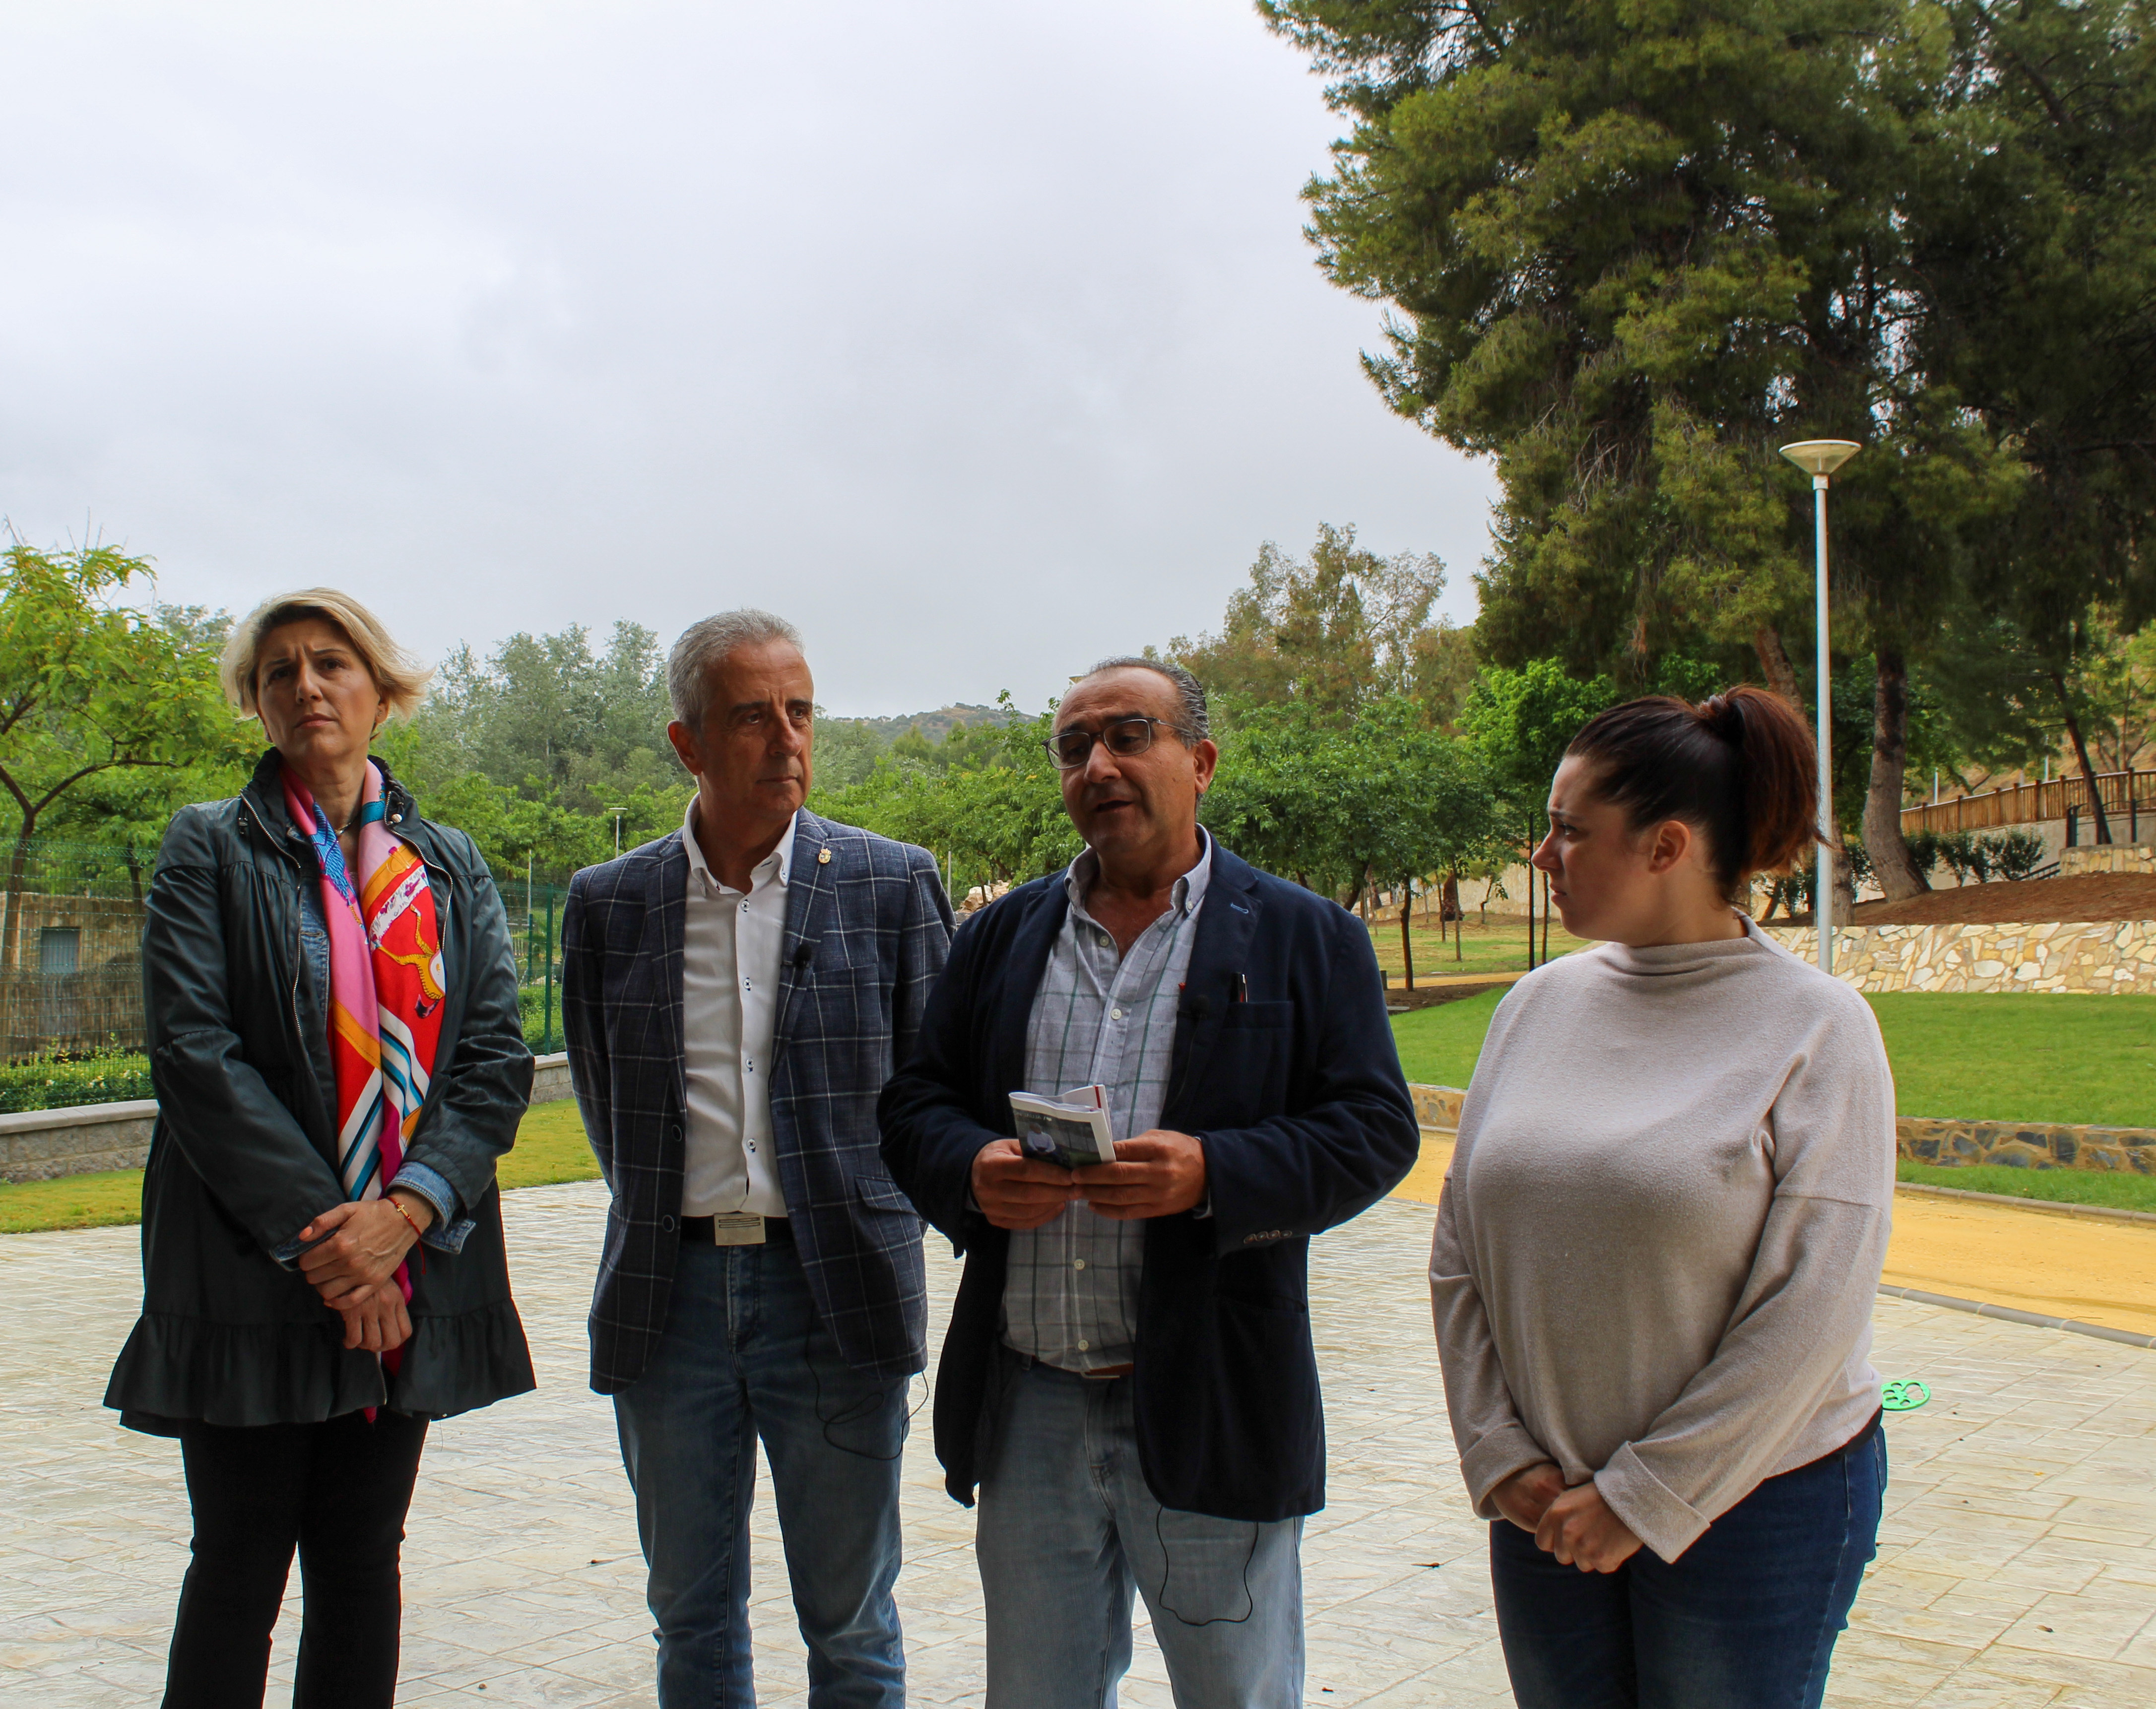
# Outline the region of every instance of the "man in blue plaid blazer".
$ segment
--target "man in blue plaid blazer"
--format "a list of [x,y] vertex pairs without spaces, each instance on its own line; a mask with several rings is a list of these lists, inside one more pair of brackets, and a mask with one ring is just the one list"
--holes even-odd
[[796,633],[776,617],[747,610],[707,619],[685,633],[670,656],[670,740],[698,783],[682,829],[574,878],[563,930],[564,1016],[573,1081],[586,1130],[613,1194],[591,1319],[593,1388],[613,1397],[647,1563],[662,1706],[754,1702],[748,1623],[748,1520],[758,1439],[770,1463],[814,1709],[894,1709],[904,1701],[903,1650],[892,1589],[900,1564],[899,1475],[910,1377],[925,1367],[926,1306],[920,1218],[881,1162],[875,1114],[880,1089],[910,1048],[950,938],[950,906],[928,854],[807,812],[814,688]]

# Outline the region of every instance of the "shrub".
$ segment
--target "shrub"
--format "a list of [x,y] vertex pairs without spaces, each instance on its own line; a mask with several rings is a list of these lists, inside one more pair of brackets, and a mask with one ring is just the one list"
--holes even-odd
[[114,1051],[73,1059],[34,1057],[23,1062],[0,1066],[0,1112],[11,1113],[153,1097],[148,1060],[144,1055]]
[[[547,1041],[545,987],[543,982],[524,984],[519,989],[520,1008],[526,1044],[536,1054],[549,1049]],[[562,996],[558,969],[552,993],[552,1034],[551,1050],[563,1050]]]
[[2010,881],[2025,880],[2044,863],[2045,846],[2042,838],[2035,833],[2016,829],[1983,839],[1981,846],[1988,851],[1990,866],[1999,875]]
[[1979,840],[1974,834],[1965,830],[1943,834],[1938,838],[1940,860],[1948,868],[1958,883],[1987,882],[1991,875],[1992,854],[1990,849]]

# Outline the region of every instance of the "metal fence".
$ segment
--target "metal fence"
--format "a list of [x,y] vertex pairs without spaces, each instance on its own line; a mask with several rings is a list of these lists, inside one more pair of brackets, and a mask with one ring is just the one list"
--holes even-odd
[[45,838],[0,844],[0,1060],[13,1062],[33,1057],[67,1057],[112,1050],[140,1050],[145,1043],[139,953],[144,901],[155,850],[142,847],[89,845]]
[[496,878],[508,916],[512,943],[518,945],[520,998],[526,1042],[535,1052],[543,1055],[563,1049],[560,1014],[560,933],[562,913],[567,897],[567,886],[535,882],[527,889],[521,875],[513,884],[504,884],[499,873]]
[[[15,844],[0,844],[0,1063],[145,1049],[146,1043],[140,956],[145,896],[155,858],[154,849],[33,839],[21,846],[18,888],[6,885],[18,852]],[[517,951],[520,995],[528,1042],[540,1052],[561,1049],[559,931],[567,890],[558,875],[495,872]]]
[[130,961],[61,974],[18,970],[0,974],[0,1032],[5,1033],[5,1061],[16,1062],[33,1057],[72,1057],[114,1050],[140,1051],[144,1046],[144,1018],[140,961]]

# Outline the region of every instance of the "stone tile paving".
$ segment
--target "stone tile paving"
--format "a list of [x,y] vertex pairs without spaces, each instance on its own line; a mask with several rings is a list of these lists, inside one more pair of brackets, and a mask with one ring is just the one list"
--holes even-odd
[[[1877,1314],[1881,1369],[1929,1383],[1933,1404],[1891,1421],[1893,1484],[1881,1554],[1840,1649],[1829,1702],[1979,1709],[2029,1705],[2148,1709],[2156,1686],[2156,1353],[1882,1299]],[[608,1406],[585,1388],[583,1313],[603,1198],[591,1184],[522,1191],[507,1201],[512,1262],[543,1385],[539,1393],[438,1428],[429,1449],[406,1556],[405,1703],[615,1706],[649,1703],[651,1655],[633,1525]],[[0,1701],[62,1709],[153,1701],[186,1550],[186,1507],[175,1446],[121,1432],[97,1402],[137,1298],[134,1229],[0,1239],[0,1459],[12,1475],[0,1511]],[[1486,1705],[1509,1701],[1491,1615],[1481,1529],[1465,1511],[1445,1421],[1421,1279],[1430,1210],[1395,1201],[1318,1244],[1316,1313],[1332,1440],[1332,1504],[1306,1531],[1312,1705]],[[906,1459],[907,1568],[901,1586],[916,1702],[977,1703],[982,1666],[970,1517],[943,1496],[923,1418]],[[804,1691],[775,1527],[767,1501],[755,1524],[759,1676],[766,1703],[799,1704]],[[1143,1637],[1125,1703],[1154,1709],[1170,1702],[1156,1650]],[[272,1701],[288,1689],[297,1602],[280,1626]],[[957,1271],[939,1247],[930,1270],[939,1323]]]

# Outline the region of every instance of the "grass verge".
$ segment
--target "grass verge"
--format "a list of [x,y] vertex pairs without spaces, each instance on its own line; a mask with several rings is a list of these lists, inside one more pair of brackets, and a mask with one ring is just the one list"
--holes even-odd
[[2156,1177],[2076,1169],[2030,1169],[1989,1165],[1942,1168],[1903,1160],[1897,1164],[1897,1179],[1907,1183],[2056,1203],[2077,1203],[2156,1214]]
[[[54,1180],[0,1184],[0,1234],[136,1224],[140,1219],[142,1171],[128,1170],[64,1177]],[[498,1164],[497,1178],[503,1190],[596,1178],[598,1172],[572,1099],[533,1106],[523,1120],[515,1148]]]
[[516,1147],[497,1164],[497,1179],[503,1190],[597,1178],[599,1173],[573,1097],[536,1105],[528,1111],[520,1127]]
[[[1449,926],[1441,942],[1435,921],[1425,927],[1419,919],[1411,929],[1414,967],[1419,980],[1525,970],[1527,965],[1527,926],[1523,917],[1492,916],[1486,923],[1478,922],[1472,907],[1457,943]],[[1404,964],[1397,913],[1368,922],[1373,951],[1390,986],[1400,984]],[[1589,941],[1573,938],[1553,919],[1547,936],[1550,958],[1585,947]],[[1537,939],[1542,936],[1538,918]]]
[[140,1221],[142,1173],[140,1169],[68,1176],[54,1180],[0,1183],[0,1234],[135,1224]]
[[[1895,1075],[1899,1114],[1975,1120],[2156,1127],[2156,997],[2000,993],[1992,994],[1886,993],[1866,998],[1877,1017]],[[1501,993],[1490,993],[1393,1019],[1403,1066],[1411,1080],[1465,1087]]]

